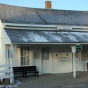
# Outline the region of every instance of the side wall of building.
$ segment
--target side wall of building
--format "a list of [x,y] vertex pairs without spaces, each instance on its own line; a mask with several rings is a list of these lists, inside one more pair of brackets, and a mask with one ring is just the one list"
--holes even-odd
[[2,24],[0,19],[0,62],[2,61],[1,57],[2,58],[1,54],[2,44],[1,46],[2,42],[1,44],[2,41],[1,36],[2,28]]
[[11,42],[3,27],[3,25],[1,21],[0,22],[0,64],[6,64],[7,56],[6,54],[7,52],[6,53],[7,45],[10,45],[11,43]]

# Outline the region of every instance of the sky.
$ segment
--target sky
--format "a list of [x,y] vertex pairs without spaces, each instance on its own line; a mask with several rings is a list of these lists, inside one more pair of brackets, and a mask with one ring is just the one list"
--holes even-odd
[[[51,0],[52,2],[52,9],[56,9],[67,10],[75,10],[88,11],[88,0]],[[0,0],[0,3],[12,5],[21,6],[26,7],[39,8],[45,8],[45,1],[47,0]]]

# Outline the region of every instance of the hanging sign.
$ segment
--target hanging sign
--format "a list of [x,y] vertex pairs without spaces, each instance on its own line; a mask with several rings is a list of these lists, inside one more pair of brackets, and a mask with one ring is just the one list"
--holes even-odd
[[76,45],[76,51],[78,51],[82,50],[82,45]]

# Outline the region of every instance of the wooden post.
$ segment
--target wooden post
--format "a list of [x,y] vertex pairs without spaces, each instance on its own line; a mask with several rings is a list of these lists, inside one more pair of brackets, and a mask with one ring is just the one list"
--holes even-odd
[[[10,45],[10,65],[13,65],[13,59],[12,61],[13,57],[13,45]],[[10,83],[14,83],[13,79],[15,78],[13,77],[10,78]],[[13,76],[13,73],[10,73],[11,76]],[[10,67],[10,70],[12,70],[12,67]]]
[[[10,58],[10,65],[13,65],[13,63],[14,51],[17,46],[15,45],[14,47],[13,44],[11,44],[10,47],[10,55],[11,53]],[[10,73],[11,76],[13,76],[11,79],[10,77],[10,83],[14,83],[14,78],[14,73]],[[12,70],[12,67],[9,68]]]
[[72,50],[72,54],[73,64],[72,63],[73,67],[73,77],[76,78],[76,69],[75,58],[76,46],[71,46]]

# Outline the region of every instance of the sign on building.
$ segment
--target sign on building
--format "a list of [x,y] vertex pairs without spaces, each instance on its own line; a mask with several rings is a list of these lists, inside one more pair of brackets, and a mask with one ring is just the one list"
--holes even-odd
[[78,51],[82,50],[82,45],[76,45],[76,51]]
[[56,54],[57,59],[59,59],[59,61],[68,61],[69,57],[69,54],[67,53],[60,52]]

